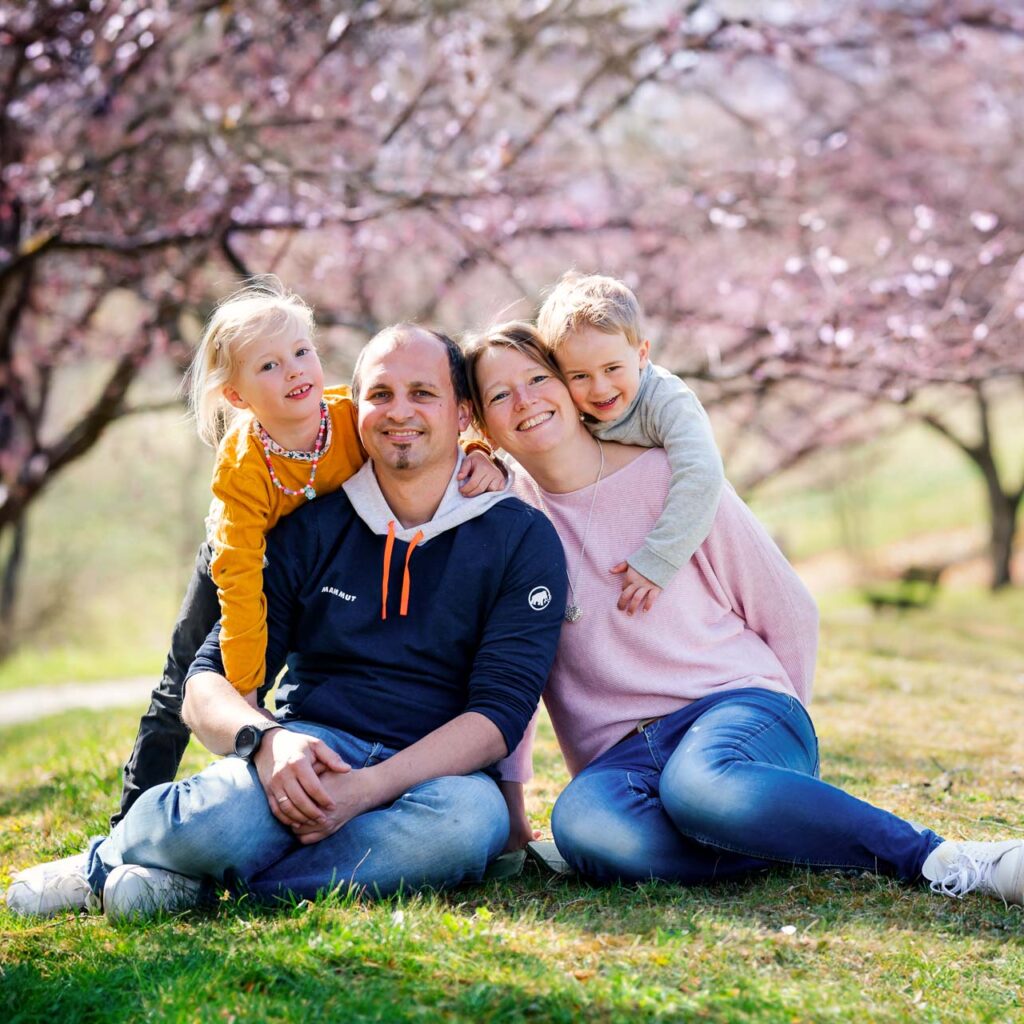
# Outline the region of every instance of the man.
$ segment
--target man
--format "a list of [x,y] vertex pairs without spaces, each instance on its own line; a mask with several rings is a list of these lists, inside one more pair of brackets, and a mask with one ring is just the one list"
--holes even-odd
[[412,325],[398,325],[373,338],[358,358],[353,384],[361,437],[370,461],[339,490],[288,516],[269,537],[264,581],[268,616],[268,679],[288,660],[275,720],[233,689],[223,676],[216,629],[198,655],[187,682],[182,716],[203,744],[223,758],[192,779],[148,790],[107,838],[94,840],[87,854],[24,871],[12,880],[7,903],[17,913],[49,914],[101,901],[111,917],[193,905],[205,879],[239,885],[261,897],[285,892],[302,898],[341,884],[383,895],[405,888],[442,887],[478,879],[507,841],[509,823],[504,799],[487,769],[517,745],[534,710],[554,656],[565,598],[565,562],[557,535],[544,517],[504,492],[467,499],[458,493],[459,433],[470,423],[468,392],[461,352],[448,338]]

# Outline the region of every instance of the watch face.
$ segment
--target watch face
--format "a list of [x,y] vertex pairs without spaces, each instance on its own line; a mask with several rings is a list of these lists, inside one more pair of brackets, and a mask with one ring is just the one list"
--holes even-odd
[[234,748],[237,755],[244,758],[250,758],[257,748],[262,735],[260,730],[250,724],[240,728],[236,734]]

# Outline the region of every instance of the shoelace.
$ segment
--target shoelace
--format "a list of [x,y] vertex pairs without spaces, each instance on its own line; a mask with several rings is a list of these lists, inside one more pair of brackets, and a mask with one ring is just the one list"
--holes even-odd
[[992,878],[992,874],[996,862],[991,860],[980,860],[968,852],[961,851],[949,866],[945,876],[932,882],[930,888],[934,892],[959,898],[976,889],[991,892],[996,892]]

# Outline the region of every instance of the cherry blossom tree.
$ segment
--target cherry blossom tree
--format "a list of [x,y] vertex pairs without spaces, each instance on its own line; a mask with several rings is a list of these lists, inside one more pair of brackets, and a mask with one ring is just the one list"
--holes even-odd
[[[761,221],[786,245],[764,263],[767,273],[723,275],[726,286],[718,314],[732,332],[716,358],[721,382],[744,377],[755,392],[772,383],[806,395],[804,430],[796,430],[788,450],[798,455],[810,428],[823,426],[818,444],[864,420],[863,402],[891,404],[956,446],[979,471],[989,507],[992,587],[1007,586],[1024,487],[1024,458],[1000,460],[992,403],[996,397],[1024,406],[1024,181],[1019,172],[1020,123],[1024,123],[1024,15],[1017,9],[991,10],[985,19],[975,4],[952,23],[934,15],[916,32],[901,36],[892,26],[870,51],[848,51],[826,69],[848,87],[848,95],[811,84],[813,101],[802,103],[815,130],[764,168],[779,180],[776,188],[760,174],[747,196],[709,210],[726,233],[742,220]],[[821,391],[846,393],[843,406],[821,402]],[[966,403],[973,411],[973,424],[966,426],[959,414]]]
[[[88,451],[111,422],[139,407],[131,396],[143,365],[162,355],[187,360],[182,317],[204,311],[240,275],[282,268],[324,312],[321,319],[353,344],[402,312],[430,316],[462,278],[485,260],[511,281],[517,276],[490,240],[520,233],[519,210],[566,183],[540,174],[533,154],[592,98],[597,107],[626,103],[640,81],[618,73],[665,30],[657,24],[629,24],[622,10],[598,4],[369,2],[347,9],[259,0],[241,6],[198,0],[36,0],[0,8],[0,535],[6,543],[0,618],[10,618],[27,510],[65,467]],[[104,367],[101,383],[74,409],[53,407],[54,377],[87,363]]]
[[[227,5],[209,0],[28,0],[0,7],[0,556],[4,561],[0,616],[9,621],[27,511],[64,468],[90,450],[112,421],[156,400],[138,387],[141,368],[161,357],[187,362],[192,324],[243,274],[278,270],[316,305],[330,342],[349,353],[384,322],[411,317],[439,320],[452,329],[477,326],[510,308],[529,314],[538,291],[571,264],[619,273],[638,287],[675,367],[708,378],[708,398],[763,440],[751,482],[826,444],[864,435],[879,400],[915,414],[965,449],[1005,501],[1000,552],[1011,542],[1020,494],[1000,473],[984,423],[993,381],[1019,379],[1020,183],[1014,158],[1020,116],[1021,14],[1012,0],[752,2],[622,4],[607,0],[521,0],[292,5],[273,0]],[[964,389],[982,414],[981,435],[969,439],[931,403],[938,390]],[[73,408],[54,408],[55,379],[87,365],[102,375]]]
[[[749,487],[826,446],[865,438],[893,423],[885,407],[924,423],[968,457],[982,478],[988,503],[993,587],[1010,582],[1010,562],[1024,484],[1021,465],[1000,460],[992,402],[1019,402],[1024,379],[1024,229],[1019,127],[1024,121],[1024,11],[1010,3],[862,4],[779,7],[783,22],[725,22],[709,4],[694,8],[687,23],[717,32],[714,52],[667,48],[645,96],[651,112],[639,133],[618,122],[596,140],[580,131],[573,140],[583,150],[588,209],[629,222],[568,246],[576,263],[615,272],[637,286],[663,345],[660,357],[685,375],[705,379],[704,397],[733,427],[730,437],[758,441],[753,459],[737,456],[741,482]],[[962,422],[965,402],[974,409],[974,428]]]

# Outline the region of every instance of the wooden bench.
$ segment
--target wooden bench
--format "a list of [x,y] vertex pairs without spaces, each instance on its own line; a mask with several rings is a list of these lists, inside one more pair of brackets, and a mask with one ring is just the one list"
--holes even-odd
[[901,611],[924,608],[931,604],[938,591],[941,577],[947,565],[935,566],[910,566],[894,580],[864,588],[862,592],[865,599],[876,613],[891,608]]

